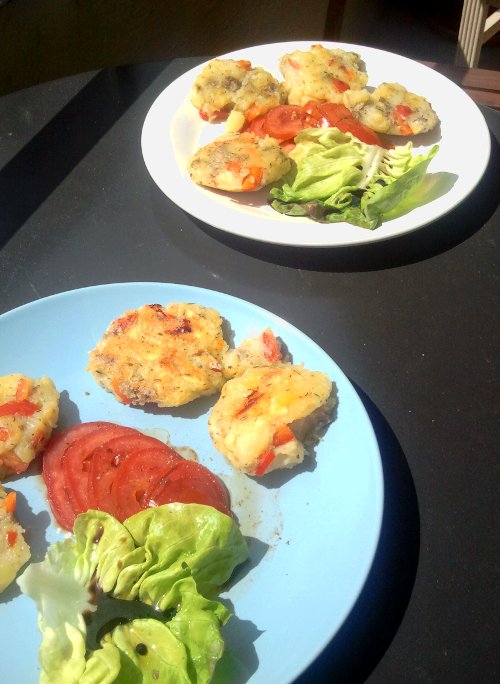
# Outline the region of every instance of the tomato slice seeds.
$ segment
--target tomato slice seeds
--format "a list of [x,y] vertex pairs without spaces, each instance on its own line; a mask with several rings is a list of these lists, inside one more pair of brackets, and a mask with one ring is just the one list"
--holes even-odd
[[111,500],[113,487],[117,470],[129,455],[138,450],[150,448],[165,448],[165,450],[172,451],[167,445],[155,438],[137,432],[131,435],[127,434],[113,438],[95,449],[90,459],[90,467],[88,485],[89,507],[111,512],[112,504]]
[[117,470],[114,484],[112,488],[112,507],[116,518],[121,521],[150,506],[149,499],[145,496],[148,489],[175,467],[176,463],[181,458],[173,449],[171,454],[160,448],[151,448],[133,452],[127,457],[121,467]]
[[144,503],[148,506],[161,505],[174,502],[189,503],[197,503],[210,505],[227,515],[231,515],[230,498],[227,489],[220,479],[199,463],[187,460],[181,460],[152,486],[144,494]]
[[113,438],[121,435],[132,434],[136,432],[131,428],[111,424],[100,427],[91,432],[73,441],[66,450],[62,462],[65,482],[68,489],[75,508],[78,513],[89,509],[89,474],[91,467],[91,461],[94,450]]
[[83,435],[91,433],[97,428],[108,424],[104,422],[91,422],[73,426],[51,438],[43,453],[42,460],[42,474],[47,490],[47,494],[51,509],[60,527],[66,530],[72,530],[76,511],[70,498],[65,481],[62,463],[65,452],[69,445]]

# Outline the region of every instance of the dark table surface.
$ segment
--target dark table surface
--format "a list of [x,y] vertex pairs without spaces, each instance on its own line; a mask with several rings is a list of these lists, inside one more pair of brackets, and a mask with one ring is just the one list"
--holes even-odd
[[[457,208],[433,224],[403,237],[356,248],[311,250],[267,245],[229,236],[190,217],[167,199],[150,179],[140,153],[141,126],[153,100],[173,78],[195,65],[201,58],[112,69],[44,84],[0,98],[0,313],[58,292],[104,283],[142,281],[183,283],[221,291],[260,305],[300,328],[334,359],[355,386],[374,425],[382,455],[386,496],[381,538],[368,580],[350,615],[321,657],[297,679],[298,684],[329,682],[382,684],[407,682],[484,684],[499,681],[497,571],[499,417],[498,232],[500,225],[500,114],[482,107],[492,135],[492,157],[478,188]],[[464,144],[474,145],[473,131],[464,134]],[[304,600],[315,600],[312,588]]]

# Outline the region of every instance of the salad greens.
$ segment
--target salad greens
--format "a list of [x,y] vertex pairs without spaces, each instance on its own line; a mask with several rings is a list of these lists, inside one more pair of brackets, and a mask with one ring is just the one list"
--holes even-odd
[[373,230],[378,227],[386,215],[403,201],[409,193],[422,182],[430,162],[438,150],[438,145],[433,146],[426,154],[413,156],[412,142],[390,149],[363,143],[349,133],[343,133],[336,128],[310,128],[299,132],[295,138],[296,146],[289,154],[295,165],[280,186],[271,189],[269,199],[271,206],[278,212],[293,216],[307,216],[317,221],[326,223],[345,222]]
[[112,684],[163,682],[173,684],[204,684],[209,682],[224,649],[221,628],[231,616],[229,610],[216,599],[216,594],[231,575],[235,567],[248,557],[247,544],[234,520],[209,506],[175,503],[144,510],[121,523],[105,512],[89,511],[76,518],[73,537],[51,545],[43,562],[31,564],[17,581],[21,590],[35,600],[38,610],[38,623],[42,636],[39,658],[41,666],[40,683],[77,684]]

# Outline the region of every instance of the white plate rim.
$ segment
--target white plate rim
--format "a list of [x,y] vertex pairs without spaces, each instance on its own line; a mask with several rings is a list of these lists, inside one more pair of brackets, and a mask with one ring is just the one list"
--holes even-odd
[[[141,149],[146,168],[157,185],[172,202],[195,218],[217,229],[236,236],[272,244],[308,247],[339,247],[371,243],[393,238],[415,231],[442,217],[461,203],[474,189],[483,175],[489,159],[491,143],[487,124],[478,106],[460,87],[438,72],[425,65],[403,56],[376,48],[340,42],[321,41],[322,45],[358,52],[367,64],[368,73],[382,66],[388,81],[400,81],[409,89],[429,97],[442,122],[441,149],[429,166],[429,173],[449,173],[458,175],[456,182],[446,194],[404,216],[386,222],[373,232],[343,223],[331,225],[318,224],[310,220],[281,216],[265,205],[266,190],[254,194],[257,208],[241,204],[241,194],[221,193],[197,186],[190,180],[186,170],[187,159],[199,147],[223,132],[223,125],[203,124],[188,99],[190,87],[206,62],[190,69],[170,83],[155,99],[146,115],[141,134]],[[307,50],[315,41],[291,41],[243,48],[220,56],[225,58],[250,59],[254,65],[262,65],[279,77],[276,69],[277,57],[297,49]],[[465,129],[475,131],[471,144],[463,134]],[[467,145],[467,155],[458,152]],[[430,143],[422,145],[422,151],[430,147]],[[378,85],[382,80],[378,79],[369,85]],[[456,117],[456,110],[460,110],[460,117]]]

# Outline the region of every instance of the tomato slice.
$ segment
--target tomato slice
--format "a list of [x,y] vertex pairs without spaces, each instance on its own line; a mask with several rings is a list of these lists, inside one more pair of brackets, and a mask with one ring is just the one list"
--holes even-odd
[[332,127],[337,126],[338,122],[344,119],[351,119],[352,115],[349,109],[344,105],[336,103],[321,103],[319,106],[322,116],[326,121],[328,126]]
[[[170,455],[173,450],[158,439],[137,432],[136,434],[128,434],[113,438],[94,450],[90,462],[90,467],[88,483],[88,499],[89,507],[112,513],[113,509],[112,500],[112,491],[115,477],[119,469],[129,455],[136,451],[152,448],[164,448]],[[179,459],[182,457],[174,453]]]
[[89,474],[91,466],[91,461],[94,450],[114,437],[126,434],[136,434],[135,429],[110,423],[99,427],[75,440],[67,447],[62,460],[64,478],[73,509],[78,514],[89,509]]
[[180,457],[174,450],[167,447],[168,451],[163,448],[153,448],[132,452],[124,461],[116,473],[114,484],[111,491],[113,514],[118,520],[122,521],[149,506],[145,501],[145,493],[170,471],[175,467]]
[[184,459],[170,447],[159,440],[141,433],[134,429],[106,422],[97,421],[74,426],[52,438],[42,455],[43,475],[51,508],[57,522],[63,529],[72,531],[76,515],[91,507],[106,511],[121,521],[149,506],[156,504],[150,493],[158,492],[158,503],[178,501],[211,505],[225,513],[230,515],[230,504],[229,495],[222,482],[203,466]]
[[309,100],[304,106],[305,111],[309,114],[311,118],[316,120],[317,124],[319,124],[323,118],[323,114],[320,108],[322,103],[318,101],[314,100]]
[[266,137],[267,133],[264,127],[266,119],[266,115],[261,115],[252,120],[244,127],[244,131],[252,133],[258,137]]
[[312,119],[309,113],[303,107],[296,105],[278,105],[267,112],[264,118],[265,120],[263,127],[266,132],[271,136],[279,140],[288,140],[295,137],[299,131],[312,125]]
[[377,145],[384,148],[385,146],[378,134],[352,117],[348,118],[344,118],[336,123],[336,127],[342,132],[348,132],[362,142],[372,145]]
[[143,500],[145,507],[177,502],[184,503],[197,503],[211,506],[227,515],[231,515],[230,497],[225,485],[212,472],[202,465],[196,462],[184,459],[179,462],[146,491]]
[[104,422],[91,422],[73,426],[60,433],[53,436],[47,445],[42,456],[42,475],[46,486],[49,503],[54,516],[60,527],[66,530],[72,530],[76,511],[70,498],[66,486],[62,464],[64,455],[69,445],[83,436],[91,433],[97,428],[108,424]]

